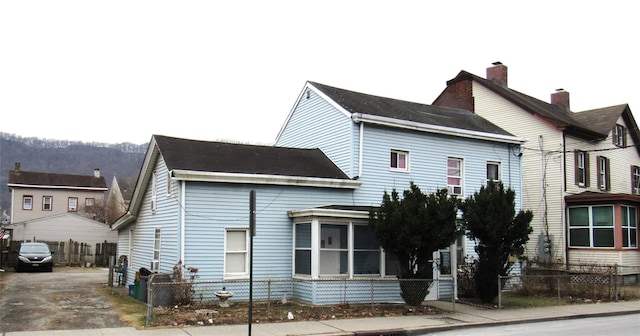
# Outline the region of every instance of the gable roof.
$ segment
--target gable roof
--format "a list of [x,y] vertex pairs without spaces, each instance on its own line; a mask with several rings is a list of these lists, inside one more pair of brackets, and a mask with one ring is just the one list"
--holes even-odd
[[93,175],[83,175],[61,174],[53,173],[33,172],[18,170],[11,170],[9,173],[8,187],[40,188],[78,189],[107,191],[106,182],[103,176],[97,177]]
[[[503,140],[510,140],[510,142],[522,142],[506,131],[471,111],[434,105],[430,105],[383,97],[342,89],[314,82],[308,82],[309,85],[319,91],[349,114],[354,121],[374,122],[399,127],[413,125],[419,125],[422,130],[461,136],[485,134]],[[417,127],[407,127],[415,129]]]
[[136,177],[124,176],[114,176],[114,181],[119,190],[122,197],[124,201],[128,201],[131,199],[136,182]]
[[462,70],[458,74],[455,78],[447,81],[447,87],[463,80],[472,80],[484,86],[495,93],[528,112],[541,117],[551,124],[558,128],[565,129],[581,137],[594,140],[601,139],[607,136],[608,132],[602,133],[593,129],[575,118],[576,113],[566,110],[559,106],[552,104],[543,101],[489,80]]
[[169,170],[182,170],[208,172],[273,175],[284,176],[311,177],[335,179],[350,179],[319,149],[304,149],[216,142],[192,140],[155,135],[155,139],[159,150]]
[[149,144],[140,174],[136,184],[128,212],[114,223],[111,229],[116,230],[134,221],[141,206],[145,190],[153,174],[156,160],[161,156],[172,178],[176,180],[228,183],[280,185],[350,189],[357,189],[362,182],[351,179],[334,164],[320,149],[304,149],[204,141],[154,135]]

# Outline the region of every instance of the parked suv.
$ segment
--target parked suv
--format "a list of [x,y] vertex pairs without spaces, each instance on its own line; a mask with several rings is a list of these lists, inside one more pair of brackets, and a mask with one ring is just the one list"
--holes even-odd
[[46,243],[22,243],[19,250],[15,267],[16,272],[19,272],[27,270],[40,270],[52,272],[53,268],[53,260],[52,253]]

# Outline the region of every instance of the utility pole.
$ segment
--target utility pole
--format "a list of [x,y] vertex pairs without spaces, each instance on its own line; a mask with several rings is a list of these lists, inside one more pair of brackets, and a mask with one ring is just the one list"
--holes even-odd
[[252,332],[252,322],[253,300],[253,238],[256,233],[256,191],[251,189],[250,196],[250,244],[249,248],[250,250],[249,254],[250,280],[249,297],[248,330],[248,335],[251,336]]

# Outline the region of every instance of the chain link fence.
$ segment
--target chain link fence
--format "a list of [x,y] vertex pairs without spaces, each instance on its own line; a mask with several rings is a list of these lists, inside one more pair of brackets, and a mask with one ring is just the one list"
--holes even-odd
[[351,317],[383,316],[407,308],[402,293],[426,294],[425,289],[436,291],[438,296],[451,299],[453,306],[453,280],[346,279],[321,279],[317,280],[297,279],[285,279],[253,280],[252,284],[248,281],[199,281],[195,280],[173,281],[170,274],[153,274],[146,279],[146,285],[139,290],[146,290],[147,313],[146,322],[147,326],[155,326],[171,324],[176,322],[196,324],[228,324],[247,323],[248,317],[250,294],[254,319],[272,322],[291,320],[318,320]]

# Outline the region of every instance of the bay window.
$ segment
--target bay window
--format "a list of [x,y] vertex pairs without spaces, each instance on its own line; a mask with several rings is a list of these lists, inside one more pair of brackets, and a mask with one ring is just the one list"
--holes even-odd
[[569,242],[571,247],[614,247],[614,206],[577,206],[575,207],[570,207],[568,211],[569,223]]
[[638,234],[637,227],[637,215],[635,207],[626,206],[622,206],[622,239],[623,247],[638,248],[637,241]]

